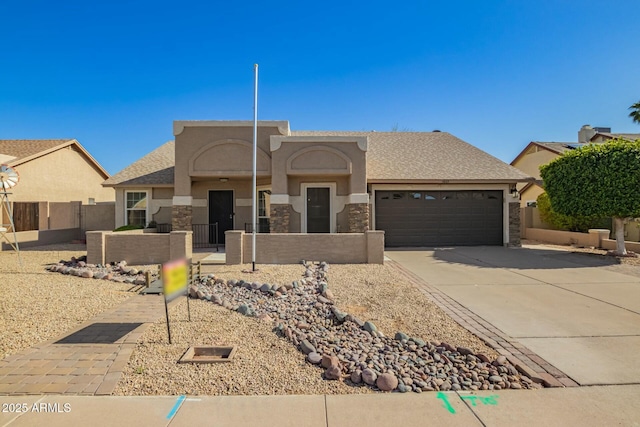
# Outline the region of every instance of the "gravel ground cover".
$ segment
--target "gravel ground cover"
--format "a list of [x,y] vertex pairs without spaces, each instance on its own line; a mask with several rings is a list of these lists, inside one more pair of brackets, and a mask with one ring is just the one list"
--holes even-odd
[[49,273],[45,269],[46,265],[86,254],[85,245],[50,245],[20,251],[24,269],[21,269],[16,253],[12,251],[4,251],[0,253],[0,359],[16,353],[24,349],[57,337],[96,315],[117,305],[134,294],[128,291],[131,285]]
[[[148,329],[140,340],[114,393],[118,395],[168,395],[309,394],[371,393],[373,388],[362,385],[355,385],[350,381],[329,381],[323,378],[324,370],[308,362],[303,353],[280,333],[274,332],[274,323],[246,316],[205,300],[190,299],[191,323],[187,319],[186,298],[170,309],[173,344],[168,344],[166,326],[161,320]],[[445,341],[453,346],[465,347],[476,353],[483,353],[493,360],[498,355],[480,340],[453,321],[406,279],[397,275],[389,267],[381,265],[331,265],[328,283],[338,308],[365,321],[373,321],[378,329],[391,338],[399,331],[426,341]],[[232,279],[258,283],[287,284],[300,279],[305,270],[302,265],[259,266],[259,272],[249,273],[250,266],[223,266],[209,267],[205,270],[225,282]],[[236,345],[238,350],[233,362],[210,364],[177,364],[178,360],[191,345]]]

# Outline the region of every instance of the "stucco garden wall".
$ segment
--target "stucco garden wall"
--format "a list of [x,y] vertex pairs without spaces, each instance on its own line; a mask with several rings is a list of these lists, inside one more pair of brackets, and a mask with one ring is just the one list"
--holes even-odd
[[[382,264],[384,259],[384,231],[368,231],[364,233],[341,233],[337,234],[329,233],[308,234],[298,233],[273,233],[256,235],[256,262],[260,264],[293,264],[298,263],[302,260],[319,261],[342,264],[361,263],[369,263]],[[237,264],[250,263],[252,256],[252,235],[239,231],[226,231],[226,264]]]
[[192,231],[176,231],[169,233],[149,233],[142,230],[131,230],[133,231],[117,232],[91,231],[86,233],[87,241],[87,263],[102,264],[124,260],[129,264],[156,264],[165,262],[175,259],[185,258],[190,259],[192,255]]

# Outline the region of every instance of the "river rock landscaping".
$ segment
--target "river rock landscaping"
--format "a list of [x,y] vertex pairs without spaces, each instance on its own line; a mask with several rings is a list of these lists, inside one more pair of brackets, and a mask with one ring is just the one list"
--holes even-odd
[[322,369],[326,380],[340,380],[352,385],[366,385],[376,390],[406,392],[462,390],[490,390],[532,388],[539,387],[528,378],[521,376],[503,355],[493,359],[483,353],[475,353],[472,349],[433,340],[428,341],[400,332],[389,338],[372,322],[342,310],[336,306],[334,293],[329,287],[328,263],[306,264],[302,278],[284,285],[232,279],[227,281],[211,273],[189,288],[189,296],[207,301],[249,317],[253,317],[273,327],[274,332],[291,343],[306,355],[306,362]]
[[[87,264],[85,255],[78,257],[72,257],[70,261],[61,260],[57,264],[49,265],[46,269],[51,272],[57,272],[62,274],[86,278],[91,278],[101,280],[105,280],[137,286],[146,285],[146,275],[147,271],[133,267],[127,265],[126,261],[115,262],[107,264]],[[149,270],[152,282],[157,276],[157,268],[156,271]]]

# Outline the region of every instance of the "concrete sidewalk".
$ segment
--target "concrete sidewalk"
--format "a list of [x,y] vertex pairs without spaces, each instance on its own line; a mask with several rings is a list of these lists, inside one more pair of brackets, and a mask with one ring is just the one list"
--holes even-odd
[[[1,397],[0,427],[45,426],[49,427],[77,425],[108,426],[135,425],[139,427],[150,426],[209,426],[312,427],[364,426],[368,427],[436,425],[441,426],[606,426],[614,425],[640,426],[640,385],[628,385],[536,390],[509,390],[493,392],[398,394],[307,396],[235,396],[124,397],[46,396]],[[14,412],[18,409],[25,409],[22,413]]]

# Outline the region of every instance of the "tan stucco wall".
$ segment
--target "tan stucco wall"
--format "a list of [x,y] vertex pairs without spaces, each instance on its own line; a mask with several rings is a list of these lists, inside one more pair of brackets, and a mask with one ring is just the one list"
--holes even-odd
[[[540,166],[548,163],[558,157],[559,155],[550,151],[537,147],[533,147],[538,149],[540,151],[526,154],[512,164],[513,166],[527,174],[537,179],[541,179],[539,168]],[[525,183],[519,185],[525,185]]]
[[298,177],[304,176],[305,180],[315,182],[310,178],[315,177],[329,178],[334,182],[341,181],[338,194],[366,193],[366,153],[358,143],[358,138],[354,138],[351,142],[346,138],[339,138],[319,137],[311,139],[310,137],[273,137],[272,166],[272,187],[274,194],[286,194],[295,195],[299,194]]
[[544,193],[544,189],[539,186],[534,184],[532,185],[524,191],[521,192],[520,203],[522,207],[526,207],[527,201],[533,201],[535,202],[540,194]]
[[106,188],[101,185],[107,178],[96,169],[85,156],[71,147],[66,147],[22,164],[15,166],[20,176],[20,182],[12,190],[11,201],[44,201],[57,202],[80,201],[84,204],[88,203],[89,198],[94,198],[96,202],[111,201],[115,200],[115,193],[113,188]]
[[152,195],[153,199],[167,199],[172,200],[174,193],[173,187],[169,187],[171,188],[153,188],[153,193]]
[[[192,160],[199,167],[206,167],[210,172],[210,176],[220,177],[243,176],[251,176],[252,162],[252,150],[246,147],[253,144],[253,126],[200,126],[195,125],[185,127],[175,137],[175,196],[190,196],[191,184],[189,172]],[[281,129],[275,126],[258,126],[257,140],[259,152],[259,166],[265,167],[265,156],[269,157],[269,139],[271,135],[281,135]],[[214,161],[213,165],[206,166],[206,161]],[[200,151],[211,144],[211,150]],[[249,173],[237,173],[238,169]],[[206,176],[204,172],[199,176]],[[245,145],[238,143],[243,141]]]
[[[289,264],[298,263],[302,260],[319,261],[325,261],[331,263],[375,263],[382,264],[384,256],[384,233],[380,231],[368,231],[364,233],[323,234],[272,233],[256,235],[256,262],[262,264]],[[251,262],[252,246],[252,235],[236,231],[226,233],[226,244],[228,253],[227,264],[233,264]]]
[[165,234],[145,233],[141,231],[112,232],[98,231],[90,231],[86,233],[87,245],[87,262],[97,264],[103,264],[111,262],[125,261],[129,264],[155,264],[183,258],[192,259],[192,232],[179,231]]
[[81,216],[81,227],[83,231],[106,230],[113,230],[115,227],[115,202],[110,203],[108,202],[94,205],[83,205],[81,208],[82,215]]

